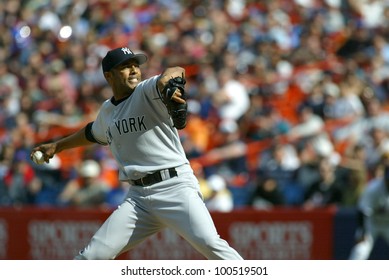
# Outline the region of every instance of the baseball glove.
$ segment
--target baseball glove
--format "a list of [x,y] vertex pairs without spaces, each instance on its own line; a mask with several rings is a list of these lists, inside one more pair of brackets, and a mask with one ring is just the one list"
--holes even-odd
[[187,103],[181,103],[177,102],[172,99],[175,92],[178,90],[181,92],[181,98],[185,100],[187,99],[184,87],[187,81],[182,77],[176,77],[170,79],[166,85],[162,92],[162,98],[173,121],[174,127],[181,129],[185,128],[187,121]]

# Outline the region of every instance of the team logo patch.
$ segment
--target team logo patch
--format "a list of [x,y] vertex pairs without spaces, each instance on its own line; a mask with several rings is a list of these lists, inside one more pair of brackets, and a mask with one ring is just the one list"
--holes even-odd
[[128,48],[127,47],[124,47],[120,49],[122,50],[124,54],[133,54],[133,52]]

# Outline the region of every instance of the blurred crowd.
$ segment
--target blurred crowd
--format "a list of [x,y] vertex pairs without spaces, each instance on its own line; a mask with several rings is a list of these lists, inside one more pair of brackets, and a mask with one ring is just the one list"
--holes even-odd
[[367,182],[380,174],[381,158],[389,149],[389,1],[385,0],[192,0],[117,0],[8,0],[0,2],[0,205],[17,207],[25,205],[67,207],[114,207],[125,197],[129,184],[117,181],[117,167],[106,147],[96,145],[59,153],[49,164],[35,165],[29,158],[30,149],[38,143],[69,134],[94,119],[101,103],[112,95],[101,72],[101,59],[110,48],[124,46],[148,54],[149,62],[141,66],[144,78],[157,74],[167,66],[180,65],[186,68],[189,116],[188,126],[180,132],[184,148],[199,179],[205,202],[212,211],[228,211],[241,207],[264,209],[275,207],[354,207]]

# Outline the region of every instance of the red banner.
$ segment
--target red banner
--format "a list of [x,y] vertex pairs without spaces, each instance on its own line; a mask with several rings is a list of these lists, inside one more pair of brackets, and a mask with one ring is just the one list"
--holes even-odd
[[[297,209],[279,209],[270,211],[241,210],[228,213],[212,213],[213,218],[220,235],[246,259],[263,260],[299,260],[332,259],[333,254],[332,247],[333,221],[334,211],[328,209],[309,211],[305,211]],[[110,214],[106,211],[59,209],[0,209],[0,259],[34,259],[38,260],[61,259],[72,259],[87,243],[93,234]],[[119,259],[160,259],[164,260],[173,259],[204,259],[186,241],[170,230],[164,230],[158,234],[151,237],[130,252],[119,256]]]

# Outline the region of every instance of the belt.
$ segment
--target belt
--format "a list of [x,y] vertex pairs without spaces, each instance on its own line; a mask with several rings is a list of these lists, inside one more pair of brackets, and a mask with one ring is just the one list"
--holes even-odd
[[168,169],[160,170],[153,173],[147,175],[139,179],[130,181],[131,183],[132,184],[140,186],[149,186],[160,182],[177,176],[177,172],[175,168],[170,168]]

